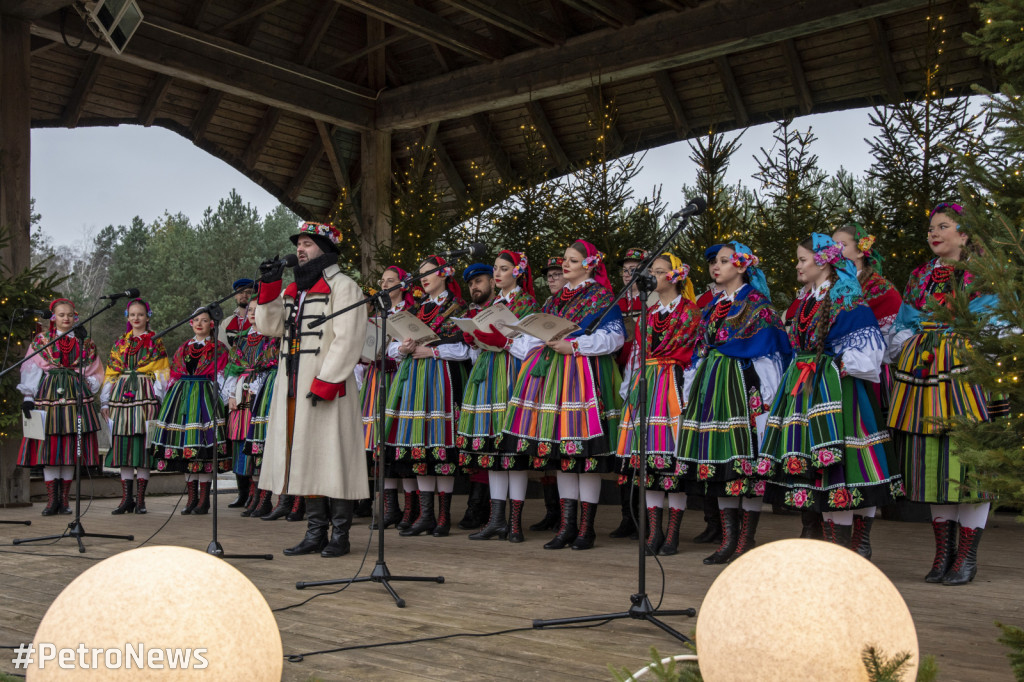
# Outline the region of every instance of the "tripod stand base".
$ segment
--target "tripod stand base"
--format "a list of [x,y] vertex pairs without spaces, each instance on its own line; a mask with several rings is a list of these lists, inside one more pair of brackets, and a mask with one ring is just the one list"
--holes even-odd
[[368,582],[374,582],[382,584],[395,601],[397,608],[404,608],[406,604],[405,599],[400,598],[391,586],[389,581],[412,582],[428,582],[445,583],[444,576],[429,577],[409,576],[392,576],[384,560],[378,560],[369,576],[313,582],[296,582],[296,589],[304,589],[308,587],[314,587],[341,584],[350,584]]
[[214,540],[207,546],[206,553],[219,558],[257,559],[270,560],[274,559],[272,554],[225,554],[223,548],[219,542]]
[[61,539],[65,537],[74,537],[77,541],[80,553],[85,553],[85,548],[81,538],[88,537],[92,537],[127,540],[134,541],[134,535],[125,535],[90,533],[85,531],[78,516],[76,519],[69,523],[66,531],[62,534],[45,536],[25,539],[13,539],[12,544],[17,545],[26,543]]
[[643,593],[631,595],[630,600],[632,605],[628,611],[623,612],[555,619],[538,619],[533,621],[533,627],[538,630],[545,627],[596,622],[630,618],[648,621],[680,641],[690,643],[691,639],[660,620],[657,616],[684,616],[693,617],[697,614],[695,609],[670,610],[656,611],[653,607],[647,595]]

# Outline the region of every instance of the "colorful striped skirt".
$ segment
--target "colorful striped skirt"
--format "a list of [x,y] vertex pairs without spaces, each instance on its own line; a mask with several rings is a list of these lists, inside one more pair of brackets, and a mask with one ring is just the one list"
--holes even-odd
[[428,475],[453,476],[458,470],[458,454],[455,444],[455,433],[459,415],[458,399],[462,396],[466,370],[464,363],[431,358],[419,359],[408,357],[400,363],[389,392],[385,413],[385,459],[393,463],[390,471],[385,474],[393,476]]
[[253,400],[249,428],[246,434],[243,452],[252,461],[247,470],[251,471],[251,475],[258,475],[261,466],[263,454],[268,433],[269,417],[278,368],[274,367],[263,372],[263,381]]
[[[73,369],[51,369],[44,374],[36,393],[35,408],[46,412],[46,436],[44,440],[22,439],[17,462],[17,466],[74,466],[78,449],[77,426],[79,387],[79,375]],[[94,397],[86,385],[81,396],[83,401],[82,424],[82,466],[99,466],[102,462],[98,452],[96,433],[101,427],[101,417]]]
[[619,392],[621,376],[612,354],[595,357],[562,355],[549,348],[540,347],[529,354],[523,363],[510,398],[501,441],[497,445],[501,451],[528,458],[533,469],[542,470],[552,468],[574,473],[606,473],[618,470],[614,446],[620,417]]
[[172,471],[192,473],[211,473],[215,470],[212,462],[216,459],[218,473],[230,470],[232,460],[227,451],[224,416],[216,384],[207,377],[193,376],[183,376],[172,385],[166,396],[157,419],[153,438],[152,467],[158,471]]
[[[648,490],[671,492],[682,492],[681,482],[676,473],[675,456],[678,444],[680,421],[684,409],[683,386],[683,369],[679,364],[665,359],[649,359],[646,365],[647,389],[646,484]],[[635,434],[639,428],[638,406],[640,394],[638,373],[633,379],[630,392],[624,405],[618,436],[618,456],[624,460],[628,459],[628,471],[635,482],[639,483],[640,462]]]
[[[386,365],[383,386],[378,386],[379,368],[376,363],[370,363],[367,367],[360,393],[360,399],[363,429],[364,448],[367,453],[368,470],[372,477],[376,475],[375,467],[376,455],[379,445],[379,437],[377,428],[378,418],[378,398],[380,390],[387,396],[396,373],[387,369],[394,366],[389,361]],[[394,471],[394,462],[392,458],[386,458],[384,463],[385,469],[384,474],[386,478],[397,477]],[[405,467],[407,474],[409,467]]]
[[133,371],[125,371],[114,381],[108,406],[112,422],[112,446],[105,459],[105,467],[149,467],[149,454],[146,448],[146,436],[147,422],[155,418],[160,404],[154,389],[154,375],[147,373],[140,373]]
[[796,508],[825,512],[849,510],[888,504],[903,494],[902,478],[889,465],[896,462],[890,436],[884,425],[874,387],[868,382],[852,377],[842,377],[832,355],[800,352],[790,365],[783,377],[769,416],[755,473],[769,482],[764,501]]
[[528,457],[499,452],[498,444],[501,440],[509,394],[522,363],[508,352],[483,351],[474,365],[467,380],[458,427],[456,443],[460,453],[460,465],[467,467],[501,470],[524,470],[529,468],[531,463]]
[[961,461],[947,435],[948,421],[960,417],[983,421],[991,420],[986,392],[978,385],[969,383],[962,378],[967,369],[960,358],[959,347],[964,341],[932,324],[924,324],[922,332],[910,339],[904,346],[896,363],[892,369],[894,386],[887,425],[892,429],[901,472],[906,486],[908,499],[918,502],[945,504],[978,502],[991,499],[991,495],[979,490],[971,467]]
[[248,371],[239,376],[238,381],[243,383],[242,393],[243,401],[237,405],[237,409],[233,411],[228,410],[227,427],[228,446],[232,455],[232,469],[235,474],[241,476],[250,476],[254,475],[255,461],[247,455],[245,446],[247,435],[251,426],[253,398],[247,386],[252,379],[252,372]]
[[757,453],[757,436],[754,418],[767,410],[760,395],[759,382],[751,360],[736,359],[712,350],[695,371],[690,398],[684,412],[681,425],[679,447],[676,457],[677,473],[683,480],[687,492],[715,496],[761,495],[765,483],[754,478],[754,469]]

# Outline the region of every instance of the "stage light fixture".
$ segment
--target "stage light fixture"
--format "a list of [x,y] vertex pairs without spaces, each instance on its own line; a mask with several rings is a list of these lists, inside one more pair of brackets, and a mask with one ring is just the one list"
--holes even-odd
[[136,0],[85,0],[74,4],[75,8],[95,36],[109,45],[116,53],[121,54],[129,41],[143,20],[143,15]]

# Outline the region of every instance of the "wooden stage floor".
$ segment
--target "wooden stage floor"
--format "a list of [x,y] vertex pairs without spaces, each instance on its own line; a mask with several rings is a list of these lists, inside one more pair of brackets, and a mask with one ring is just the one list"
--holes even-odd
[[[393,529],[386,532],[387,564],[394,575],[444,575],[445,583],[393,583],[408,606],[399,610],[380,584],[358,584],[339,594],[323,596],[302,607],[277,613],[285,654],[459,633],[483,633],[530,626],[533,619],[625,611],[636,588],[636,544],[606,537],[618,521],[618,508],[603,507],[598,514],[599,541],[593,551],[543,551],[550,533],[528,533],[527,543],[470,542],[460,529],[447,538],[400,538]],[[611,679],[607,664],[636,670],[646,662],[651,645],[664,655],[683,652],[678,642],[649,623],[627,619],[588,629],[531,630],[484,638],[465,637],[312,656],[298,663],[284,663],[284,680],[500,680]],[[1024,572],[1021,567],[1024,528],[1002,513],[991,520],[980,549],[981,564],[977,579],[969,586],[954,588],[923,583],[932,554],[929,525],[876,521],[873,539],[875,562],[898,587],[915,617],[922,655],[935,655],[941,682],[1012,680],[1012,675],[993,620],[1024,626]],[[31,519],[32,527],[0,524],[0,645],[30,641],[43,613],[62,588],[95,560],[135,547],[166,521],[179,497],[152,497],[147,516],[110,516],[116,500],[95,500],[82,522],[91,533],[134,533],[135,542],[88,537],[86,554],[80,556],[73,538],[50,544],[10,545],[10,539],[62,532],[70,517],[42,517],[40,503],[29,509],[0,509],[0,519]],[[354,553],[344,558],[284,557],[279,550],[300,540],[306,524],[246,519],[225,508],[230,496],[221,495],[220,540],[227,552],[273,552],[274,561],[230,560],[260,588],[272,609],[297,603],[317,590],[296,591],[294,582],[349,577],[357,571],[370,536],[366,519],[358,519],[352,534]],[[702,566],[701,559],[712,550],[687,542],[704,527],[700,512],[688,511],[683,521],[684,541],[679,555],[661,558],[665,584],[664,609],[698,607],[709,586],[723,568]],[[210,537],[210,517],[175,516],[151,543],[206,548]],[[762,542],[790,537],[799,532],[799,517],[764,514],[758,533]],[[663,578],[657,562],[648,559],[648,592],[656,603]],[[756,603],[736,624],[756,636],[759,631]],[[685,634],[692,634],[696,619],[677,617],[664,619]],[[542,515],[540,500],[529,500],[525,516],[529,525]],[[377,556],[375,535],[362,575],[368,574]],[[225,613],[220,615],[246,628],[245,613]],[[807,595],[818,606],[828,603],[827,596],[814,595],[808,581]],[[466,498],[457,496],[453,508],[461,514]],[[9,658],[5,656],[0,671],[14,672]],[[145,597],[124,594],[145,609]],[[847,605],[852,612],[870,605]]]

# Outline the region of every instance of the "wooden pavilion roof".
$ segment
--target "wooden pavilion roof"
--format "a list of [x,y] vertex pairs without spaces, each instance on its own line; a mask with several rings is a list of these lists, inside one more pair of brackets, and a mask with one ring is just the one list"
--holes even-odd
[[31,20],[32,127],[69,127],[132,124],[169,128],[232,165],[306,219],[328,216],[343,188],[359,188],[362,131],[391,130],[393,165],[422,144],[438,163],[447,200],[462,200],[477,169],[489,169],[491,177],[513,178],[526,153],[522,126],[532,125],[545,144],[551,169],[562,172],[593,150],[591,119],[610,101],[617,112],[610,140],[616,154],[646,149],[705,133],[709,128],[728,130],[791,116],[900,101],[923,93],[930,41],[943,40],[941,80],[950,93],[964,93],[972,83],[992,81],[960,37],[977,21],[967,0],[495,0],[138,0],[146,19],[121,56],[97,44],[66,0],[0,0],[0,12]]

